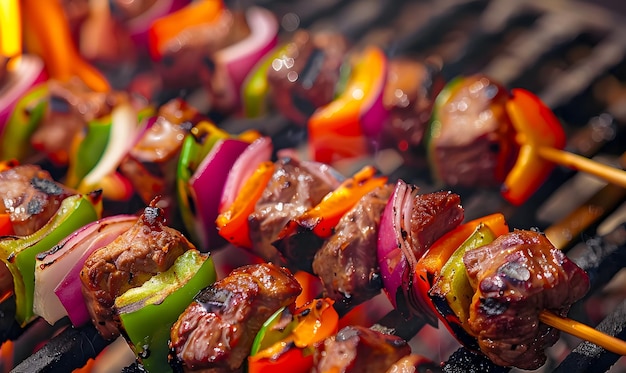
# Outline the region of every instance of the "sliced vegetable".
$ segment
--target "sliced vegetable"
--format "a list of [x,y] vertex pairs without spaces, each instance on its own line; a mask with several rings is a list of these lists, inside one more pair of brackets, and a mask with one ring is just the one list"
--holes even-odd
[[[36,256],[35,272],[34,303],[33,309],[36,314],[42,317],[51,325],[63,317],[68,315],[75,326],[80,326],[89,320],[86,307],[82,295],[79,277],[79,273],[87,257],[95,250],[109,243],[119,235],[130,228],[137,218],[129,215],[118,215],[104,218],[84,226],[62,240],[51,249],[43,252]],[[84,312],[84,316],[81,320],[79,313]]]
[[320,203],[300,216],[295,221],[291,221],[285,228],[284,232],[281,236],[287,235],[299,227],[312,231],[318,236],[322,238],[329,238],[333,233],[335,227],[343,215],[353,207],[364,195],[378,187],[386,184],[388,179],[386,176],[377,176],[378,170],[371,166],[366,166],[352,176],[347,179],[336,189],[325,196]]
[[22,55],[22,20],[20,8],[20,0],[5,0],[0,3],[0,25],[2,25],[2,32],[0,32],[0,55],[12,57]]
[[14,234],[13,232],[13,228],[10,217],[10,214],[6,213],[2,213],[1,215],[0,213],[0,236],[6,236]]
[[502,193],[505,199],[515,205],[519,205],[526,201],[539,187],[545,180],[556,165],[540,156],[539,151],[543,147],[563,149],[566,142],[566,137],[561,123],[551,110],[534,94],[524,89],[512,89],[512,98],[506,103],[506,109],[517,132],[517,139],[521,147],[515,164],[505,179]]
[[219,212],[219,205],[228,173],[232,168],[236,160],[249,145],[249,143],[241,140],[228,138],[223,140],[218,140],[209,153],[203,160],[194,174],[189,181],[189,186],[196,209],[196,217],[202,225],[202,229],[200,233],[203,251],[215,249],[223,244],[223,239],[218,233],[215,222]]
[[332,306],[334,302],[327,298],[322,299],[316,299],[302,307],[290,318],[290,314],[287,309],[280,310],[266,321],[254,341],[252,350],[248,359],[248,369],[249,373],[271,372],[284,371],[305,373],[310,371],[313,365],[313,352],[316,345],[337,332],[339,316]]
[[242,187],[239,193],[234,201],[228,209],[218,215],[216,221],[216,225],[219,233],[224,239],[237,246],[247,248],[252,248],[252,244],[249,236],[248,217],[254,210],[256,202],[258,201],[266,187],[274,172],[274,163],[270,161],[266,161],[261,163]]
[[178,202],[182,220],[187,231],[195,245],[201,249],[205,247],[206,243],[206,238],[202,232],[203,228],[195,217],[197,212],[196,203],[189,182],[203,160],[218,141],[230,137],[230,134],[218,128],[212,123],[205,121],[201,121],[192,128],[190,132],[185,138],[181,150],[177,172],[177,190]]
[[178,258],[169,269],[154,276],[140,287],[132,288],[117,298],[115,302],[115,307],[118,311],[124,332],[132,344],[133,349],[146,370],[152,373],[157,372],[171,372],[167,357],[169,352],[168,341],[170,337],[170,329],[179,316],[193,300],[194,296],[204,288],[212,284],[216,279],[214,264],[210,257],[195,250],[188,250]]
[[21,0],[21,4],[24,18],[24,38],[28,50],[41,56],[45,63],[45,67],[51,78],[66,81],[76,76],[82,80],[92,89],[96,91],[106,91],[110,89],[108,82],[99,71],[89,64],[80,56],[72,38],[62,5],[59,1],[48,1],[42,2],[35,0]]
[[25,237],[7,237],[0,242],[0,259],[7,265],[13,276],[16,305],[16,319],[21,326],[27,325],[35,316],[33,310],[34,294],[35,258],[37,254],[49,250],[67,236],[87,223],[97,220],[100,216],[102,211],[102,196],[100,190],[84,195],[74,195],[64,199],[58,211],[46,225],[33,234]]
[[367,137],[377,137],[382,127],[386,113],[382,105],[382,95],[387,72],[387,60],[385,55],[379,48],[371,47],[366,49],[358,56],[345,90],[331,103],[317,110],[309,120],[308,127],[309,142],[312,153],[311,159],[326,163],[332,163],[339,159],[363,156],[369,153]]
[[415,273],[413,285],[416,292],[421,293],[423,298],[427,300],[428,307],[435,315],[438,312],[432,302],[428,294],[433,285],[436,278],[439,274],[441,269],[448,261],[452,255],[465,240],[467,240],[480,224],[484,224],[497,236],[510,232],[504,216],[500,213],[496,213],[470,221],[459,226],[447,233],[435,242],[428,250],[419,261],[415,268]]
[[272,140],[268,137],[260,137],[249,145],[239,156],[228,173],[221,199],[219,209],[220,213],[229,208],[240,193],[241,188],[246,181],[254,172],[262,162],[268,161],[271,159],[273,148]]
[[463,262],[463,257],[466,252],[490,243],[497,238],[495,234],[485,223],[480,223],[473,233],[459,247],[452,255],[441,269],[437,278],[429,293],[443,323],[458,340],[466,346],[476,345],[475,336],[467,324],[469,317],[469,309],[475,292],[470,283],[465,266]]
[[157,0],[147,9],[135,17],[125,22],[125,27],[134,43],[137,48],[144,49],[148,47],[148,33],[151,26],[161,18],[181,9],[185,6],[187,6],[190,0]]
[[227,111],[240,106],[240,93],[244,80],[256,63],[276,47],[279,27],[277,19],[271,11],[260,7],[248,7],[245,12],[246,22],[250,29],[249,35],[245,38],[216,52],[214,56],[216,71],[213,77],[219,80],[219,84],[213,84],[218,87],[218,92],[213,103],[219,110]]
[[204,0],[202,1],[195,1],[179,10],[168,15],[158,19],[152,24],[148,33],[149,49],[152,58],[159,61],[165,51],[167,43],[178,36],[185,28],[202,26],[203,24],[216,22],[225,9],[223,1],[219,0]]
[[268,113],[268,104],[267,99],[270,89],[267,72],[275,58],[286,51],[286,46],[276,48],[274,52],[270,53],[260,60],[248,75],[244,82],[241,90],[242,110],[244,115],[249,118],[256,118]]

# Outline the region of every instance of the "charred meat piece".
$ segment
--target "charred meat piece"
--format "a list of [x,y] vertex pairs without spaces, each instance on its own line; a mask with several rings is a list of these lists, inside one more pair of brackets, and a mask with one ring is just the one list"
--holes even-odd
[[120,165],[120,171],[128,178],[143,201],[147,204],[158,195],[168,200],[172,200],[175,184],[176,170],[183,141],[185,136],[202,118],[196,109],[190,106],[183,100],[179,98],[172,100],[160,107],[156,120],[152,125],[141,137],[133,147]]
[[441,370],[440,366],[432,361],[428,359],[423,356],[415,354],[411,354],[403,357],[392,365],[385,373],[429,373],[440,372]]
[[480,186],[495,187],[500,186],[516,160],[519,147],[516,141],[516,132],[505,110],[505,103],[509,98],[509,93],[504,87],[482,75],[474,75],[463,80],[460,87],[451,87],[452,93],[450,98],[434,115],[440,124],[435,137],[431,141],[431,157],[439,178],[448,185],[474,187]]
[[589,279],[586,273],[551,244],[543,234],[532,231],[515,230],[514,232],[499,237],[492,243],[466,253],[464,259],[470,281],[476,290],[470,309],[469,326],[477,337],[481,349],[494,363],[504,366],[514,366],[524,369],[537,369],[545,363],[546,357],[544,350],[555,343],[559,336],[558,331],[539,322],[539,313],[544,309],[565,317],[571,304],[583,297],[589,288]]
[[268,81],[271,87],[274,103],[281,113],[296,124],[305,125],[310,115],[318,108],[331,102],[336,94],[336,88],[340,78],[340,69],[348,50],[348,43],[344,36],[338,33],[320,31],[315,33],[299,30],[293,36],[291,41],[286,47],[285,52],[273,60],[268,72]]
[[92,253],[85,263],[80,275],[82,284],[82,290],[92,321],[103,337],[107,339],[112,339],[119,335],[118,327],[119,323],[113,307],[116,297],[122,294],[129,289],[140,286],[154,275],[168,269],[181,254],[195,247],[181,233],[165,225],[164,213],[162,209],[155,207],[156,201],[146,208],[136,224],[110,244],[99,249]]
[[85,127],[88,122],[102,117],[111,113],[112,109],[121,102],[126,102],[128,98],[125,93],[119,91],[97,92],[92,90],[77,77],[66,82],[52,80],[48,81],[50,104],[42,122],[31,138],[31,142],[34,148],[47,154],[56,164],[65,165],[68,160],[68,150],[75,135]]
[[389,118],[383,129],[382,139],[383,147],[390,147],[399,150],[407,160],[413,163],[417,161],[416,155],[421,147],[426,129],[431,117],[434,101],[444,85],[444,80],[441,73],[441,68],[434,63],[407,58],[390,59],[383,99],[384,106],[389,112]]
[[260,199],[256,203],[255,210],[248,218],[251,238],[254,252],[265,260],[280,263],[285,262],[278,251],[272,244],[289,221],[301,215],[309,209],[319,203],[325,195],[332,191],[334,187],[330,185],[315,172],[313,172],[294,158],[282,158],[275,163],[275,170]]
[[176,360],[188,371],[200,370],[214,372],[229,372],[241,367],[248,355],[254,339],[265,320],[280,308],[292,304],[301,291],[300,285],[287,269],[265,263],[241,267],[231,272],[228,276],[202,291],[180,316],[171,329],[170,347]]
[[378,294],[382,286],[376,254],[377,247],[378,227],[382,213],[393,190],[393,185],[389,184],[378,188],[362,197],[355,207],[346,213],[337,224],[336,231],[324,244],[313,260],[313,272],[319,276],[324,286],[325,295],[348,306],[355,306]]
[[320,373],[325,372],[345,372],[374,373],[384,372],[401,358],[410,354],[411,349],[407,342],[399,337],[382,333],[362,326],[347,326],[342,329],[334,336],[326,339],[314,353],[314,367],[312,372]]
[[35,165],[19,165],[4,171],[0,173],[0,196],[2,196],[2,204],[0,208],[0,212],[9,214],[14,232],[18,236],[25,236],[35,232],[45,225],[56,212],[65,198],[77,193],[54,181],[48,172]]

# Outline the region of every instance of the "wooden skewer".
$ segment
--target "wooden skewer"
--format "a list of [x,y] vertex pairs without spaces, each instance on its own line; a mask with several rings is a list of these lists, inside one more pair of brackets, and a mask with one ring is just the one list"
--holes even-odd
[[553,163],[567,167],[576,170],[584,172],[602,179],[610,183],[626,188],[626,171],[597,162],[585,157],[562,150],[546,146],[537,148],[538,154],[544,159]]
[[580,322],[564,317],[559,316],[549,311],[543,310],[539,316],[540,321],[559,330],[595,344],[607,350],[620,355],[626,355],[626,341],[613,337]]

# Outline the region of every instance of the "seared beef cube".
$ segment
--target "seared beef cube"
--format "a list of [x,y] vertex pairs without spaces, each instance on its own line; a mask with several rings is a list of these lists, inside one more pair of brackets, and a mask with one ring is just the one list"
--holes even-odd
[[384,372],[399,359],[410,354],[411,349],[407,342],[399,337],[385,334],[360,326],[347,326],[342,329],[334,336],[326,339],[314,353],[314,367],[311,371],[316,373],[329,372],[336,372],[375,373]]
[[15,235],[24,236],[32,234],[45,225],[56,212],[65,198],[76,193],[63,185],[55,182],[48,172],[35,165],[20,165],[0,172],[0,194],[2,201],[0,212],[9,214]]
[[120,165],[120,171],[130,180],[141,199],[147,204],[157,196],[162,196],[169,204],[173,204],[176,173],[180,152],[185,136],[201,118],[197,110],[181,99],[174,99],[159,108],[158,116],[155,122],[141,137],[133,147]]
[[249,217],[250,238],[253,244],[253,251],[267,261],[273,261],[277,263],[285,263],[278,250],[272,244],[289,221],[299,216],[320,202],[325,195],[332,191],[334,186],[329,185],[326,181],[315,172],[311,171],[298,161],[292,158],[284,158],[275,162],[275,170],[261,197],[256,203],[255,210]]
[[512,167],[517,157],[519,147],[516,141],[516,132],[505,109],[506,101],[510,99],[508,91],[497,83],[482,75],[476,75],[463,79],[461,87],[455,89],[447,104],[435,111],[434,118],[440,125],[436,126],[437,130],[432,133],[433,137],[430,141],[432,147],[431,160],[440,179],[450,186],[485,187],[499,187]]
[[122,235],[115,239],[112,243],[97,250],[88,257],[81,272],[82,291],[91,317],[94,324],[102,336],[107,339],[112,339],[119,335],[119,321],[114,309],[115,298],[131,288],[138,287],[153,276],[170,268],[177,258],[186,251],[195,247],[181,233],[165,225],[164,212],[153,204],[145,209],[135,225]]
[[170,346],[176,359],[188,371],[202,370],[214,372],[229,372],[241,367],[249,354],[254,338],[267,318],[282,307],[291,305],[302,290],[299,284],[287,269],[264,263],[241,267],[231,272],[228,276],[202,291],[180,316],[172,328]]
[[315,256],[313,263],[313,272],[319,276],[324,286],[325,295],[347,306],[353,307],[371,298],[379,293],[382,287],[377,258],[377,247],[378,227],[382,213],[393,190],[393,185],[389,184],[375,189],[367,194],[349,211],[343,216],[337,225],[335,232],[325,243]]
[[276,106],[282,114],[295,123],[301,125],[305,125],[309,117],[316,109],[329,103],[333,100],[336,94],[336,88],[341,74],[340,70],[348,50],[348,42],[342,34],[331,32],[322,32],[310,33],[304,30],[298,30],[282,54],[274,59],[268,71],[268,81],[272,90],[272,97]]
[[565,317],[571,304],[583,297],[589,288],[589,280],[587,274],[551,244],[543,234],[532,231],[515,230],[514,232],[501,236],[492,243],[466,253],[464,259],[470,281],[476,290],[470,309],[469,326],[477,337],[481,349],[494,363],[504,366],[514,366],[524,369],[537,369],[545,363],[546,357],[544,350],[558,341],[559,331],[539,322],[539,313],[544,309]]
[[65,82],[52,80],[48,81],[50,104],[44,118],[30,140],[35,149],[45,152],[55,162],[63,165],[67,163],[69,154],[67,152],[75,135],[84,129],[89,122],[110,114],[113,108],[121,102],[128,102],[127,94],[118,91],[102,92],[93,91],[87,85],[77,78]]

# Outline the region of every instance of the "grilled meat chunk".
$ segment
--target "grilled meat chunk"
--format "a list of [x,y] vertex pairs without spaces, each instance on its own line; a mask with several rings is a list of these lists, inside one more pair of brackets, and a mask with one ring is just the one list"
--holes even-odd
[[82,290],[92,321],[102,336],[107,339],[112,339],[119,335],[119,321],[113,308],[115,298],[131,288],[140,286],[154,275],[168,269],[181,254],[195,247],[181,233],[165,225],[163,210],[154,206],[155,200],[148,208],[147,206],[135,225],[122,235],[115,239],[112,243],[97,250],[87,259],[80,274],[82,285]]
[[141,137],[133,147],[120,165],[120,171],[128,178],[143,201],[147,204],[159,194],[165,201],[172,205],[175,185],[176,170],[183,141],[185,136],[192,128],[194,124],[200,121],[201,117],[197,110],[190,106],[183,100],[179,98],[172,100],[160,107],[156,121]]
[[9,214],[14,232],[17,236],[25,236],[35,232],[45,225],[56,212],[65,198],[76,193],[63,185],[55,182],[48,172],[35,165],[18,165],[0,173],[0,196],[2,196],[2,204],[0,208],[0,212]]
[[180,316],[171,329],[170,347],[175,357],[187,371],[201,370],[207,372],[229,372],[241,367],[248,355],[254,339],[265,320],[280,308],[292,304],[301,291],[301,287],[295,278],[286,269],[270,264],[264,263],[241,267],[233,271],[226,277],[202,291]]
[[294,158],[282,158],[275,163],[275,170],[261,197],[256,203],[255,210],[248,218],[250,231],[250,236],[255,253],[267,261],[273,261],[277,263],[285,263],[278,250],[271,244],[277,239],[278,235],[289,221],[301,215],[309,209],[319,203],[325,195],[332,191],[334,187],[316,173],[310,170]]
[[355,306],[369,299],[379,293],[382,286],[376,254],[377,247],[378,227],[382,213],[393,190],[393,185],[389,184],[382,187],[377,188],[367,194],[349,211],[343,216],[337,225],[336,232],[328,239],[317,253],[313,261],[313,272],[320,277],[324,287],[325,295],[348,306]]
[[543,310],[548,310],[562,316],[566,315],[571,304],[583,297],[589,287],[589,279],[586,273],[552,245],[544,235],[533,231],[516,230],[513,232],[499,237],[492,243],[466,253],[464,259],[470,281],[476,291],[470,307],[469,326],[477,337],[480,348],[494,363],[504,366],[514,366],[524,369],[537,369],[545,363],[546,357],[544,350],[555,343],[559,336],[558,331],[539,322],[539,313]]
[[374,373],[384,372],[401,358],[410,354],[411,349],[407,342],[399,337],[385,334],[360,326],[347,326],[342,329],[334,336],[326,339],[314,353],[314,365],[312,372],[318,373],[327,372],[345,372]]
[[289,119],[294,123],[304,126],[310,115],[318,108],[331,102],[336,94],[336,88],[341,74],[340,70],[348,50],[348,43],[346,38],[338,32],[320,32],[310,33],[304,30],[298,30],[281,55],[275,58],[267,72],[268,80],[272,90],[272,96],[275,106]]
[[460,87],[455,89],[445,105],[437,111],[436,120],[439,124],[433,132],[431,157],[439,178],[448,185],[475,187],[480,186],[499,187],[512,167],[517,157],[519,147],[516,141],[516,132],[505,110],[505,103],[509,98],[509,93],[504,87],[482,75],[474,75],[463,80]]

